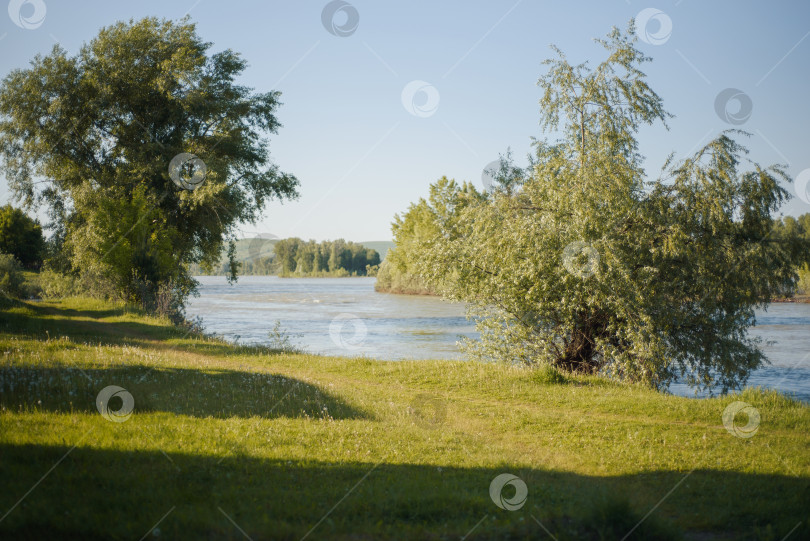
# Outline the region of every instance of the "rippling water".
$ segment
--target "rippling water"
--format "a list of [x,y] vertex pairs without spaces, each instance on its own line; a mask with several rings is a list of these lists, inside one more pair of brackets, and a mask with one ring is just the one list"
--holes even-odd
[[[466,320],[463,305],[450,303],[433,297],[380,294],[373,291],[374,278],[281,278],[270,276],[244,276],[233,286],[229,286],[224,277],[199,277],[201,296],[190,301],[188,315],[201,317],[207,330],[228,339],[248,343],[266,343],[276,321],[280,321],[283,330],[293,336],[293,342],[308,352],[335,355],[360,355],[387,360],[462,358],[456,344],[460,336],[477,337],[473,324]],[[772,364],[754,372],[747,384],[775,388],[810,402],[810,304],[772,304],[767,311],[757,312],[757,324],[750,333],[763,339],[763,348]],[[687,386],[676,384],[670,388],[673,393],[692,396],[693,392]]]

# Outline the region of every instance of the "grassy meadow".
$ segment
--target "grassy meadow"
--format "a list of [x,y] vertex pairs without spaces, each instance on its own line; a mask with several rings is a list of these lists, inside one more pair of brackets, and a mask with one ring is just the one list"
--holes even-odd
[[[234,345],[182,329],[124,306],[83,299],[54,302],[3,301],[0,316],[0,408],[0,538],[9,539],[453,539],[810,539],[810,409],[775,392],[748,389],[740,395],[695,400],[593,378],[467,362],[433,361],[395,362],[318,356]],[[722,411],[737,399],[753,405],[762,417],[757,433],[751,438],[736,437],[723,427]],[[490,483],[501,473],[511,473],[525,482],[529,494],[520,510],[502,510],[490,496]],[[125,388],[135,400],[132,415],[121,423],[109,420],[97,411],[97,394],[110,384]],[[501,494],[508,500],[515,491],[508,485]]]

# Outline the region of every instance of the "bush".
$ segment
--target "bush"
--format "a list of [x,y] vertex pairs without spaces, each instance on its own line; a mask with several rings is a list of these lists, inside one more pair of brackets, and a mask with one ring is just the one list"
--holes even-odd
[[19,298],[27,296],[24,286],[24,277],[19,263],[12,255],[0,253],[0,292],[9,297]]
[[78,273],[64,272],[51,268],[46,263],[46,268],[39,273],[39,285],[43,298],[58,299],[73,297],[85,297],[115,301],[122,300],[112,283],[101,275],[90,272]]
[[534,380],[539,383],[544,384],[560,384],[568,382],[565,377],[558,369],[551,365],[545,363],[538,366],[534,370]]

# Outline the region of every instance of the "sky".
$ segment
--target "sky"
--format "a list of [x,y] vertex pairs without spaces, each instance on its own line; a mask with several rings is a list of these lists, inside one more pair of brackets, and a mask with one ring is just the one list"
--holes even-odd
[[[796,216],[810,211],[807,182],[810,176],[810,2],[659,0],[606,0],[579,2],[524,0],[489,1],[355,0],[223,1],[219,0],[103,1],[10,0],[7,17],[0,10],[0,75],[25,66],[35,54],[47,54],[56,42],[73,54],[106,24],[149,16],[178,20],[188,14],[203,39],[212,43],[211,52],[233,49],[250,63],[239,82],[262,92],[279,90],[283,104],[276,115],[284,126],[269,141],[274,162],[300,180],[300,199],[267,205],[261,223],[243,225],[240,237],[260,233],[319,240],[342,238],[355,241],[390,240],[392,218],[428,192],[429,184],[444,176],[481,185],[482,171],[510,147],[518,165],[526,165],[532,137],[545,138],[539,124],[539,77],[546,71],[541,61],[553,55],[550,44],[560,47],[572,63],[587,61],[594,65],[604,58],[603,49],[592,41],[636,16],[640,39],[638,47],[654,61],[645,65],[648,81],[674,117],[667,124],[645,127],[638,135],[648,177],[655,178],[669,153],[683,159],[726,129],[745,129],[751,159],[762,165],[783,163],[794,182],[785,188],[802,193],[783,207],[781,213]],[[4,177],[0,181],[0,203],[13,202]]]

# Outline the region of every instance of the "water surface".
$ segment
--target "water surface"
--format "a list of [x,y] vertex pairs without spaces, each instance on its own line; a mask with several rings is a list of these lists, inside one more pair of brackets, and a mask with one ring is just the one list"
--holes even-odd
[[[277,320],[300,348],[312,353],[347,356],[361,356],[389,360],[416,359],[463,359],[457,345],[461,336],[477,337],[474,327],[465,317],[465,306],[460,303],[450,303],[434,297],[383,294],[373,291],[374,278],[280,278],[273,276],[242,276],[236,285],[230,287],[224,277],[197,277],[200,282],[200,296],[189,301],[188,312],[191,317],[200,316],[207,330],[229,340],[244,343],[270,343],[269,335]],[[762,347],[772,364],[753,372],[747,384],[779,389],[810,402],[810,304],[781,303],[769,305],[767,311],[757,311],[757,325],[749,331],[763,340]],[[694,392],[685,385],[673,384],[670,389],[673,393],[694,397]]]

